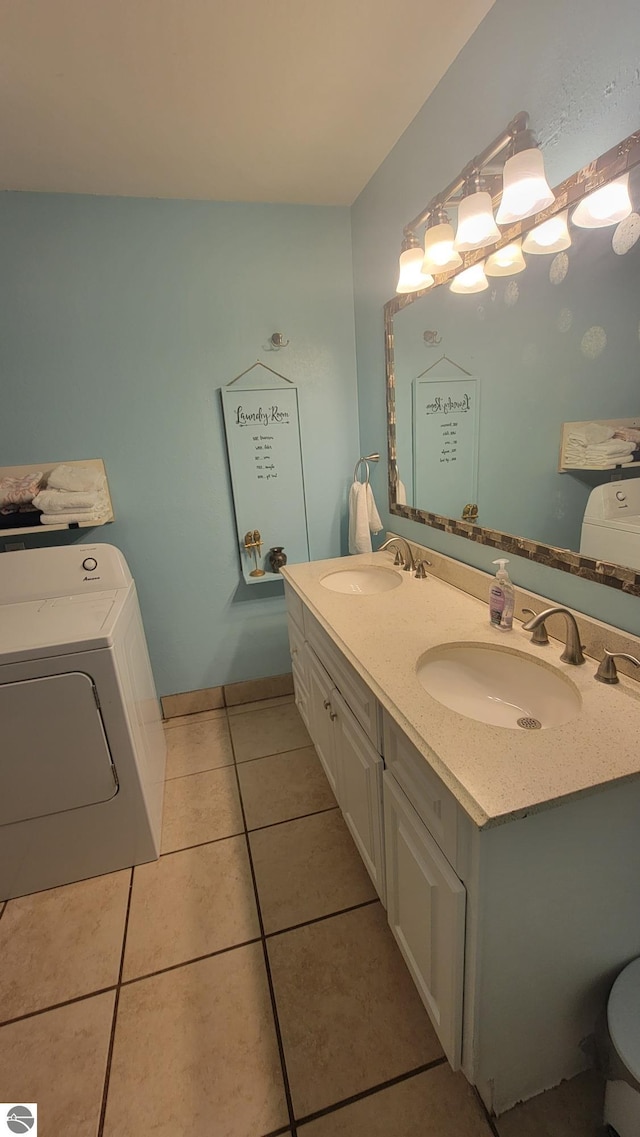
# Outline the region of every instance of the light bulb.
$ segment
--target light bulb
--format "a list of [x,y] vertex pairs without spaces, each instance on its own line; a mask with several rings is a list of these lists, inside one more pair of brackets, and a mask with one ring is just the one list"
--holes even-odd
[[458,252],[474,250],[494,243],[499,240],[501,235],[493,217],[491,195],[485,191],[478,191],[461,199],[458,209],[458,226],[453,248]]
[[484,262],[482,261],[461,272],[453,280],[450,285],[450,291],[457,294],[474,293],[482,291],[489,287],[489,283],[485,275],[484,266]]
[[451,269],[459,267],[462,263],[462,259],[454,248],[454,233],[452,225],[448,222],[444,222],[427,229],[425,237],[424,259],[422,265],[422,273],[441,273]]
[[549,254],[559,252],[571,246],[571,239],[567,226],[568,211],[564,211],[531,230],[525,237],[522,247],[524,252],[535,254]]
[[517,274],[527,268],[522,252],[521,242],[517,241],[506,245],[491,255],[487,260],[485,266],[485,271],[488,276],[505,276]]
[[585,228],[597,228],[615,224],[626,218],[632,211],[632,206],[629,195],[628,182],[629,177],[628,173],[590,194],[581,201],[572,214],[572,220],[575,225]]
[[539,212],[553,203],[555,197],[546,180],[542,153],[536,146],[515,154],[506,161],[503,172],[503,189],[502,198],[496,216],[497,224],[510,224]]
[[433,277],[422,272],[423,251],[421,247],[415,247],[405,250],[401,255],[399,261],[400,272],[396,292],[400,294],[407,294],[431,287],[434,283]]

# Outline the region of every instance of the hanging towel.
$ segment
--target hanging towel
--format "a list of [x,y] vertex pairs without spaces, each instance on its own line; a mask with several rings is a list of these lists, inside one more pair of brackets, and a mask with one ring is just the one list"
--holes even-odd
[[382,524],[375,502],[370,484],[356,481],[351,486],[349,497],[349,552],[353,554],[372,552],[371,533],[378,533],[382,528]]
[[76,492],[97,492],[103,489],[105,481],[105,476],[101,469],[86,465],[73,466],[62,464],[54,468],[49,475],[47,481],[48,488]]
[[396,504],[401,505],[407,505],[406,489],[404,483],[398,478],[396,485]]

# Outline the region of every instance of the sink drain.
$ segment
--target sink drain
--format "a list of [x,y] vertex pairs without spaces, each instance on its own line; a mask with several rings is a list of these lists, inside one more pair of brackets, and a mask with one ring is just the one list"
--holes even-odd
[[532,730],[541,729],[542,725],[540,721],[532,717],[522,717],[517,720],[517,725],[526,730]]

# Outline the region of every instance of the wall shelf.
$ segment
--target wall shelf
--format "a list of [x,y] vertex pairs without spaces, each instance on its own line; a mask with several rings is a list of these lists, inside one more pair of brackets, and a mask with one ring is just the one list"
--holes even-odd
[[577,430],[593,425],[604,426],[614,428],[630,428],[640,430],[640,417],[633,418],[620,418],[612,420],[594,419],[577,422],[566,422],[562,424],[559,463],[558,468],[559,472],[593,471],[598,472],[636,467],[640,474],[640,462],[629,459],[614,461],[604,464],[588,465],[572,463],[567,454],[567,450],[569,446],[569,435]]
[[[86,460],[64,460],[65,465],[74,466],[88,466],[101,472],[105,477],[104,490],[108,504],[108,514],[101,520],[65,523],[61,520],[60,524],[46,524],[22,525],[8,528],[0,527],[0,542],[7,538],[33,534],[95,528],[110,523],[115,519],[103,459],[88,459]],[[36,471],[42,471],[44,487],[51,472],[63,462],[50,462],[46,463],[34,463],[18,466],[0,466],[0,480],[5,477],[22,477]]]

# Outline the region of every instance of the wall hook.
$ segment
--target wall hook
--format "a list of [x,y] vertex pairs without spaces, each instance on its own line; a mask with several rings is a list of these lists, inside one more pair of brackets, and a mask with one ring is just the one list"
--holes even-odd
[[289,339],[285,339],[283,333],[275,332],[270,337],[269,342],[272,350],[278,350],[289,345],[290,341]]

